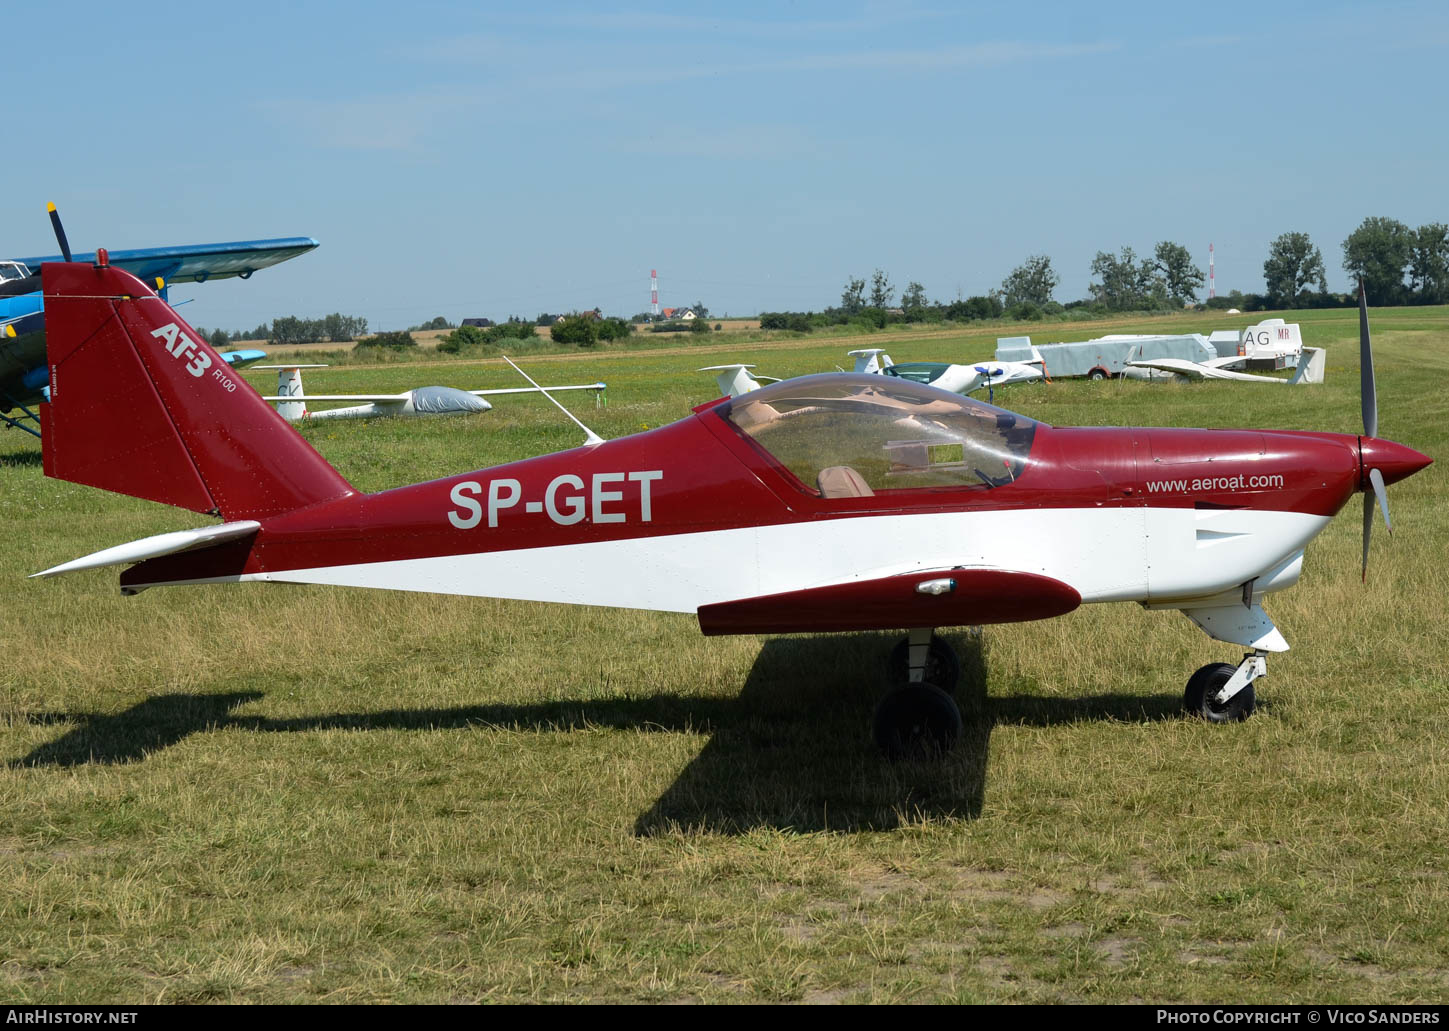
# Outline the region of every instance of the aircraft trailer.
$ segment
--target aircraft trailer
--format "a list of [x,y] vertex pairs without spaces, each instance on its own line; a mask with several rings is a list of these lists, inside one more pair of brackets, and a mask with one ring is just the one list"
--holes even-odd
[[[1171,374],[1143,368],[1133,368],[1127,363],[1146,360],[1178,359],[1200,364],[1236,356],[1242,358],[1244,368],[1268,371],[1296,368],[1303,349],[1300,326],[1274,317],[1240,331],[1214,331],[1209,337],[1198,333],[1150,335],[1113,334],[1085,341],[1035,345],[1050,377],[1104,379],[1125,376],[1131,378],[1169,378]],[[998,361],[1024,361],[1033,358],[1033,346],[1029,336],[998,338],[995,356]]]

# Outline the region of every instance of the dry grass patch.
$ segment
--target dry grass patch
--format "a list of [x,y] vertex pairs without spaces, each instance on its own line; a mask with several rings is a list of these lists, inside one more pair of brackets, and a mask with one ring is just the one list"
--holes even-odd
[[[14,1002],[887,1001],[1425,1001],[1444,997],[1449,905],[1442,844],[1449,834],[1449,763],[1440,716],[1449,679],[1444,542],[1449,536],[1443,463],[1392,489],[1396,536],[1377,532],[1368,586],[1359,583],[1357,513],[1351,510],[1310,547],[1302,585],[1268,602],[1294,649],[1272,661],[1260,713],[1242,726],[1210,727],[1178,715],[1183,680],[1200,663],[1234,656],[1175,614],[1097,606],[1045,623],[950,635],[984,675],[984,691],[968,693],[962,746],[943,764],[890,766],[876,756],[867,728],[890,635],[703,639],[691,617],[320,588],[174,588],[121,599],[112,571],[37,583],[26,573],[117,542],[196,523],[188,514],[45,479],[29,442],[8,437],[0,450],[1,573],[12,599],[0,612],[0,924],[0,990]],[[1305,335],[1330,348],[1329,383],[1311,390],[1070,383],[1003,389],[1000,401],[1051,423],[1275,426],[1355,432],[1358,422],[1353,312],[1304,313]],[[308,427],[302,432],[357,485],[372,490],[574,445],[577,434],[535,399],[517,399],[475,418]],[[760,356],[766,375],[830,369],[859,338],[735,343],[538,363],[610,383],[608,407],[579,409],[607,437],[670,421],[714,390],[695,366]],[[1383,433],[1443,459],[1449,455],[1449,418],[1438,372],[1449,366],[1449,317],[1444,308],[1376,313]],[[993,329],[881,336],[899,361],[989,354]],[[406,385],[390,367],[328,370],[327,390]],[[1093,331],[1148,329],[1094,322]]]

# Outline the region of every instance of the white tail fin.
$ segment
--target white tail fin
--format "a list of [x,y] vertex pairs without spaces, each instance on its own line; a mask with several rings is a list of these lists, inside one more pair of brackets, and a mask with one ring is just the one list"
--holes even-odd
[[848,355],[856,358],[853,371],[859,373],[879,374],[886,368],[895,365],[894,361],[883,349],[875,348],[848,351]]
[[705,372],[714,372],[717,385],[723,396],[736,397],[755,390],[761,386],[760,381],[748,371],[755,366],[750,364],[730,364],[703,368],[696,371]]
[[1302,350],[1297,369],[1289,382],[1294,385],[1303,384],[1322,384],[1324,380],[1326,353],[1324,349],[1304,346]]
[[326,368],[326,364],[316,364],[302,365],[256,365],[254,369],[277,369],[278,373],[277,396],[296,397],[299,400],[277,402],[276,407],[279,414],[290,422],[305,418],[307,414],[301,372],[302,368]]

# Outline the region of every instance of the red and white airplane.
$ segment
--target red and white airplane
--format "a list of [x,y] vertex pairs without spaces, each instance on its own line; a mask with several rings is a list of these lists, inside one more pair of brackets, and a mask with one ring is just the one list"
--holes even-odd
[[702,405],[678,422],[644,433],[465,474],[372,494],[356,491],[144,283],[106,261],[103,251],[95,263],[46,263],[42,272],[49,333],[51,401],[41,408],[46,474],[222,517],[223,523],[120,545],[35,575],[135,562],[119,577],[124,594],[164,585],[260,581],[324,584],[692,612],[706,635],[908,629],[892,660],[896,686],[876,711],[876,740],[892,756],[949,748],[961,725],[951,696],[959,665],[933,628],[1044,619],[1090,603],[1120,601],[1182,611],[1211,636],[1247,649],[1242,662],[1206,665],[1187,682],[1186,707],[1215,722],[1247,717],[1267,654],[1289,647],[1262,608],[1262,597],[1298,581],[1305,547],[1356,492],[1365,492],[1365,564],[1374,494],[1387,511],[1384,488],[1432,461],[1409,447],[1378,439],[1366,313],[1362,317],[1365,433],[1055,427],[907,379],[846,373],[802,377]]

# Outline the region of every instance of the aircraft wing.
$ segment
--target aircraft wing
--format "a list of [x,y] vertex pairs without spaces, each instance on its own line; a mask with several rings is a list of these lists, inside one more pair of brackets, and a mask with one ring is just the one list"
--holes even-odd
[[[169,284],[235,277],[248,278],[254,272],[301,255],[319,246],[318,240],[305,237],[109,251],[110,264],[124,269],[147,283],[159,275]],[[63,261],[60,255],[18,259],[30,268],[37,269],[44,263]],[[74,254],[75,262],[93,262],[95,253]]]
[[529,393],[580,390],[587,390],[602,391],[606,389],[606,384],[602,382],[589,384],[552,386],[542,388],[528,387],[490,389],[466,391],[475,396],[484,396]]
[[264,395],[262,399],[271,402],[348,402],[382,404],[406,402],[412,396],[410,391],[397,394],[377,395],[345,394],[311,394],[285,395]]
[[243,349],[220,352],[220,357],[230,366],[235,369],[245,368],[267,357],[266,352],[255,349]]
[[1291,380],[1274,377],[1237,372],[1205,364],[1195,363],[1183,359],[1162,358],[1146,360],[1136,360],[1128,362],[1129,366],[1154,369],[1174,373],[1198,380],[1212,379],[1268,383],[1288,384]]
[[1208,378],[1208,367],[1182,359],[1166,358],[1159,359],[1133,360],[1126,363],[1128,366],[1151,369],[1180,375],[1194,379],[1203,379]]
[[882,630],[916,626],[962,626],[1036,620],[1064,614],[1080,606],[1081,595],[1068,584],[1040,574],[996,569],[955,569],[935,571],[917,571],[704,605],[696,613],[704,635]]

